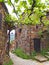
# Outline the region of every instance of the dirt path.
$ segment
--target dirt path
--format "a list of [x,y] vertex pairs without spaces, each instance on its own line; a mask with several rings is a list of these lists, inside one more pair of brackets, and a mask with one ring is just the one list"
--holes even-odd
[[18,57],[15,55],[11,53],[10,52],[10,56],[14,64],[15,65],[49,65],[49,61],[41,63],[30,59],[30,60],[23,59]]

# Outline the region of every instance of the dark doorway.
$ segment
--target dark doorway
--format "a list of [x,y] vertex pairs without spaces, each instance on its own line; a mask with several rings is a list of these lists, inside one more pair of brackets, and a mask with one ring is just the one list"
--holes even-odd
[[36,52],[40,52],[40,38],[34,38],[34,49]]

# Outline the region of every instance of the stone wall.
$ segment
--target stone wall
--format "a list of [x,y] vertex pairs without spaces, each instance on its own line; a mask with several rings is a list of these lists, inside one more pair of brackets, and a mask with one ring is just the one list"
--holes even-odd
[[[19,28],[18,26],[16,29],[16,47],[19,47],[23,49],[25,53],[26,52],[28,54],[32,53],[30,52],[34,50],[34,43],[33,39],[36,37],[38,37],[38,35],[36,34],[38,30],[38,28],[36,31],[36,26],[32,26],[28,25],[30,26],[24,25],[23,25]],[[22,29],[20,33],[19,30],[21,29]],[[35,32],[36,32],[36,33],[35,34]]]
[[1,54],[0,52],[0,57],[2,57],[2,60],[3,62],[8,58],[6,54],[6,49],[7,37],[7,26],[5,22],[5,16],[6,12],[3,6],[2,7],[2,3],[0,3],[0,15],[1,13],[0,18],[0,48]]
[[[18,48],[19,47],[23,49],[25,53],[30,54],[33,50],[34,52],[34,40],[32,39],[36,38],[40,38],[39,34],[38,33],[40,30],[44,30],[42,31],[46,30],[48,30],[41,25],[38,25],[38,27],[33,25],[27,25],[29,26],[25,25],[23,25],[18,27],[17,25],[16,30],[16,48]],[[43,35],[45,37],[41,39],[40,48],[41,50],[49,47],[48,42],[46,38],[47,35],[46,34],[45,32]],[[43,28],[44,28],[45,29],[43,29]],[[21,31],[20,32],[20,30],[21,30]]]
[[22,26],[22,29],[20,33],[20,31],[21,27],[20,30],[18,27],[16,30],[16,36],[17,34],[16,39],[16,43],[17,47],[19,47],[23,49],[25,51],[23,52],[28,52],[29,54],[30,50],[30,46],[29,41],[30,43],[28,35],[28,28],[25,24],[25,26]]

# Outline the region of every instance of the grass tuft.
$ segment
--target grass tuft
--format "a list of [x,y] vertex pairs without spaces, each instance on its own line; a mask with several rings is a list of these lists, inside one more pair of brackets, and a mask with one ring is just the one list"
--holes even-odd
[[19,48],[18,48],[12,52],[14,53],[14,54],[24,59],[29,59],[30,57],[30,56],[23,52],[23,50]]
[[13,63],[11,59],[10,59],[8,63],[4,63],[4,65],[13,65]]

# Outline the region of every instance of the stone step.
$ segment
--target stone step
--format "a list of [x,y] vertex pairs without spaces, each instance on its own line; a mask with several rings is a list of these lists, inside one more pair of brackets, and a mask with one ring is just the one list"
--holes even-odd
[[41,55],[37,55],[36,57],[35,55],[35,59],[40,62],[44,62],[47,61],[47,58]]

